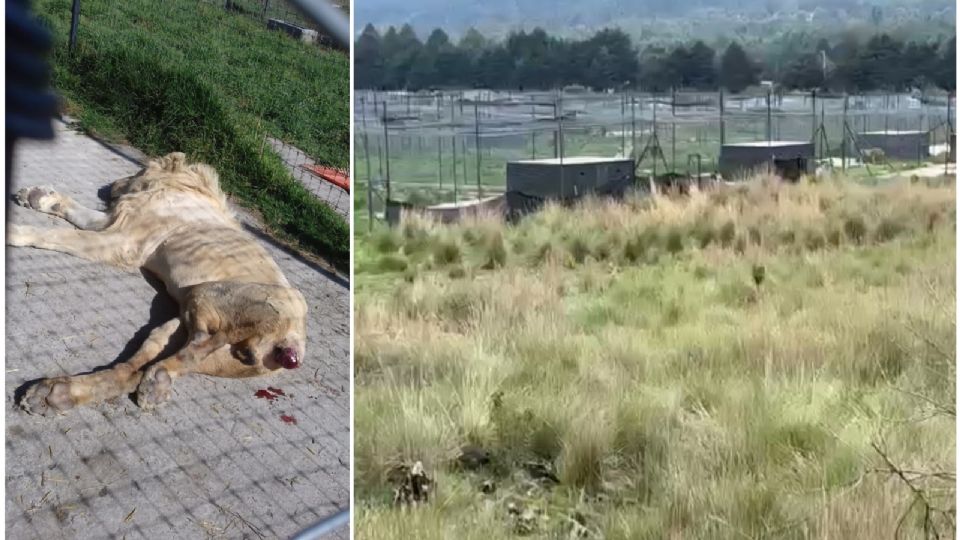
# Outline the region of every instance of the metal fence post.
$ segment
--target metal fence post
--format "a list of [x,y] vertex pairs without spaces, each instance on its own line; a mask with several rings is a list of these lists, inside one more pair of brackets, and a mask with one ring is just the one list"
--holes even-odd
[[479,99],[475,99],[474,103],[475,107],[475,136],[476,158],[477,182],[477,200],[482,199],[481,174],[481,157],[480,138],[479,115],[479,109],[478,107]]
[[73,53],[76,45],[77,36],[80,11],[80,0],[73,0],[70,32],[69,37],[69,44],[68,48],[70,53]]

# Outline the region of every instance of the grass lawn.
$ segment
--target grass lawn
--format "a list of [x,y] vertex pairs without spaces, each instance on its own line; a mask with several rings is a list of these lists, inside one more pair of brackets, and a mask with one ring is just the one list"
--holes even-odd
[[[935,528],[944,538],[954,534],[955,410],[955,185],[899,182],[871,188],[842,179],[792,186],[757,178],[746,186],[673,200],[667,198],[589,201],[575,208],[550,207],[509,227],[491,217],[445,227],[411,217],[399,229],[360,230],[356,246],[356,465],[357,535],[364,538],[506,538],[522,535],[550,538],[890,538],[900,526],[904,538],[920,538]],[[428,503],[412,508],[392,505],[395,471],[421,460],[436,489]],[[485,453],[490,462],[478,466],[462,459],[464,448]]]
[[67,0],[41,0],[34,5],[56,38],[54,86],[69,99],[69,109],[87,129],[114,140],[125,139],[152,155],[184,150],[192,159],[208,162],[218,169],[224,189],[240,202],[259,211],[273,231],[326,258],[341,269],[349,268],[349,227],[345,221],[296,182],[269,148],[264,151],[263,136],[268,134],[294,144],[324,164],[345,168],[349,165],[349,58],[345,53],[300,43],[278,32],[267,31],[263,22],[223,9],[222,3],[190,0],[113,2],[105,0],[89,0],[82,3],[77,50],[71,55],[67,50],[71,2]]

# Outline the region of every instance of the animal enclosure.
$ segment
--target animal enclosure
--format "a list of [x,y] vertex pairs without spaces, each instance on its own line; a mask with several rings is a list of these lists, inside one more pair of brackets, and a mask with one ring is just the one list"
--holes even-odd
[[[858,133],[914,130],[929,133],[931,148],[948,148],[948,134],[953,130],[953,96],[893,94],[849,95],[762,91],[740,94],[689,92],[658,94],[643,92],[580,93],[548,92],[500,92],[484,90],[448,90],[429,93],[357,91],[354,103],[357,194],[355,205],[359,218],[381,215],[387,199],[404,201],[417,206],[460,201],[501,193],[507,189],[507,162],[576,156],[635,159],[637,176],[671,173],[689,174],[723,172],[720,159],[722,145],[796,140],[812,146],[811,171],[815,161],[828,161],[842,168],[859,165],[864,144],[858,141]],[[890,166],[917,166],[918,155],[894,163]],[[919,162],[931,158],[929,152],[919,157]]]

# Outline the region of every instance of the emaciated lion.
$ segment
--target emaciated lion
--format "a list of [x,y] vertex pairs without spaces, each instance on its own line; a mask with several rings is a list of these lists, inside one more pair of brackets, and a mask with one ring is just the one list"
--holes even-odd
[[[44,379],[28,388],[19,404],[28,412],[39,414],[61,413],[78,405],[95,403],[136,391],[137,404],[149,409],[169,398],[172,382],[182,374],[197,373],[221,377],[250,377],[298,367],[304,359],[307,305],[300,292],[292,288],[276,263],[253,237],[243,230],[229,208],[215,170],[206,164],[188,163],[183,153],[173,153],[152,161],[137,175],[116,181],[111,185],[109,209],[105,212],[85,208],[68,197],[46,187],[23,188],[14,197],[20,205],[63,218],[78,228],[45,229],[20,225],[8,226],[7,244],[58,251],[131,270],[141,268],[157,276],[180,307],[180,315],[154,329],[139,350],[129,360],[93,373]],[[157,358],[172,340],[184,339],[175,355]]]

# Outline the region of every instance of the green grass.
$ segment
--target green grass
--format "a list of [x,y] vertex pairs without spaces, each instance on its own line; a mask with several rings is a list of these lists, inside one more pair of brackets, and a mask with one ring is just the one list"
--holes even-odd
[[223,10],[221,5],[190,1],[152,2],[144,0],[113,2],[92,0],[83,4],[76,52],[68,54],[66,47],[71,2],[63,0],[38,1],[36,7],[58,40],[54,55],[55,87],[69,99],[71,111],[78,116],[82,126],[113,139],[126,139],[152,156],[182,150],[192,159],[216,166],[225,190],[245,205],[256,209],[273,231],[326,259],[343,271],[349,267],[349,227],[343,219],[296,182],[273,153],[262,144],[266,133],[295,145],[322,163],[345,168],[349,162],[349,71],[347,55],[296,42],[279,33],[269,32],[258,21]]
[[[446,227],[411,217],[397,230],[378,229],[356,240],[356,460],[357,534],[365,538],[445,538],[574,537],[581,526],[594,538],[876,538],[892,536],[903,514],[904,537],[923,537],[923,514],[908,487],[889,471],[874,443],[899,467],[922,472],[955,471],[955,417],[937,409],[955,403],[955,190],[952,185],[900,184],[871,189],[835,180],[789,187],[757,180],[744,188],[674,200],[589,201],[573,210],[550,207],[510,227],[490,218]],[[431,502],[410,510],[391,506],[390,469],[418,459],[437,482]],[[953,479],[918,476],[919,486],[939,510],[954,511]],[[457,450],[464,444],[478,445],[491,453],[491,465],[472,472],[456,466]],[[556,485],[534,481],[525,464],[532,461],[548,466],[561,481]],[[950,519],[934,511],[934,523],[943,534],[952,534]],[[403,269],[380,265],[382,259],[403,257]],[[480,492],[484,480],[497,484],[493,495]],[[510,508],[535,516],[524,523]]]

